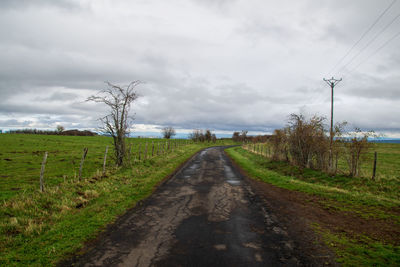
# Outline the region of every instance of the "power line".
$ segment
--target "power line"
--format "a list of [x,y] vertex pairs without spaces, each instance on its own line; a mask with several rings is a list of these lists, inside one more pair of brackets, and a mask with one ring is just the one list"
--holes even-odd
[[366,62],[375,55],[382,49],[395,39],[400,36],[400,31],[395,34],[379,47],[371,53],[370,53],[368,57],[367,57],[357,65],[351,70],[350,70],[346,76],[350,75],[352,73],[361,65]]
[[353,50],[360,42],[372,29],[378,22],[386,13],[397,1],[398,0],[393,0],[389,5],[377,18],[372,24],[361,36],[353,45],[343,57],[336,63],[332,69],[327,73],[329,73],[328,77],[343,61]]
[[376,34],[362,49],[358,51],[358,53],[353,56],[338,72],[340,72],[343,70],[353,62],[358,56],[374,42],[380,35],[384,32],[400,17],[400,13],[392,19],[386,26],[381,29],[381,31]]

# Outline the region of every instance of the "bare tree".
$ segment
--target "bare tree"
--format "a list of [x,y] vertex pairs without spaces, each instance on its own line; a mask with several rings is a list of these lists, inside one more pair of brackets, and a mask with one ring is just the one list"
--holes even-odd
[[241,135],[240,133],[240,138],[242,142],[246,142],[247,141],[247,137],[248,131],[246,130],[242,130]]
[[368,152],[372,145],[372,143],[368,142],[368,137],[377,137],[373,131],[363,132],[357,127],[354,132],[350,133],[350,137],[348,141],[344,142],[345,152],[346,157],[349,168],[349,175],[353,177],[358,176],[360,175],[361,164],[366,160],[367,151]]
[[215,143],[216,143],[217,139],[216,135],[213,133],[211,137],[212,142]]
[[174,136],[176,135],[175,129],[172,127],[164,127],[162,130],[163,137],[167,139],[169,139]]
[[60,134],[66,129],[61,125],[57,125],[56,129],[58,134]]
[[240,140],[240,132],[235,131],[232,136],[232,140],[235,142],[239,142]]
[[91,101],[105,104],[110,108],[110,113],[100,119],[103,125],[101,129],[103,132],[112,136],[114,143],[116,162],[117,166],[122,166],[126,152],[125,138],[133,121],[133,117],[129,116],[130,106],[139,96],[134,89],[140,84],[140,81],[133,81],[127,86],[120,86],[109,83],[111,82],[106,82],[107,88],[101,91],[96,95],[91,96],[85,101]]
[[205,132],[204,137],[207,142],[210,142],[212,138],[212,133],[208,128]]
[[200,141],[200,142],[204,141],[203,138],[204,140],[204,135],[202,130],[198,129],[194,129],[192,132],[192,133],[189,134],[189,138],[196,142]]

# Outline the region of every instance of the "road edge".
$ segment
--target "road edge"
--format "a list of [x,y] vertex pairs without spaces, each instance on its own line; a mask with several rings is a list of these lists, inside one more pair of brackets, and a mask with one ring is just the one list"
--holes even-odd
[[[304,217],[302,222],[297,222],[300,224],[304,224],[305,230],[302,234],[305,236],[297,236],[300,238],[296,242],[299,247],[303,249],[302,243],[306,242],[309,244],[306,239],[313,239],[313,243],[316,250],[322,254],[328,254],[326,258],[326,262],[322,263],[318,261],[314,258],[315,261],[312,266],[341,266],[341,264],[337,262],[338,257],[335,252],[328,246],[324,242],[322,237],[320,233],[316,231],[312,226],[312,222],[308,220],[308,218]],[[268,185],[268,187],[278,190],[282,190],[296,194],[304,194],[301,192],[293,191],[288,189],[282,188],[253,178],[243,169],[236,162],[224,149],[223,151],[224,153],[230,161],[231,164],[238,170],[240,174],[253,191],[260,199],[262,202],[264,207],[271,209],[274,214],[278,213],[277,211],[267,198],[265,194],[261,193],[260,185]],[[281,218],[280,223],[287,226],[288,222],[285,218]],[[306,233],[307,232],[312,235],[307,237]],[[289,216],[286,213],[284,217]],[[291,232],[290,228],[288,227],[289,231]]]

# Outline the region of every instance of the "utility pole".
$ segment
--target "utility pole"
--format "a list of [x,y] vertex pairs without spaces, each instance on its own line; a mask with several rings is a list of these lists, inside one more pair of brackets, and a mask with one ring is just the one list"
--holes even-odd
[[332,155],[333,137],[333,111],[334,93],[334,88],[341,80],[342,82],[342,78],[338,79],[334,79],[333,77],[330,79],[323,79],[331,88],[331,116],[330,135],[330,142],[329,161],[329,167],[331,168],[333,164],[332,163],[333,156]]

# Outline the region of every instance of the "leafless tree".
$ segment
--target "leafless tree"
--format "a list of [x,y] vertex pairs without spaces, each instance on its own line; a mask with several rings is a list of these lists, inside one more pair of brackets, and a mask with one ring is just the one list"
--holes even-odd
[[242,142],[246,142],[247,141],[247,137],[248,131],[246,130],[242,130],[241,135],[240,133],[240,138]]
[[213,133],[211,137],[212,142],[215,143],[216,143],[217,139],[216,135]]
[[163,137],[167,139],[169,139],[174,136],[176,135],[175,129],[172,127],[164,127],[162,130]]
[[61,125],[57,125],[56,129],[58,134],[60,134],[66,129]]
[[235,142],[239,142],[240,140],[240,132],[235,131],[232,136],[232,140]]
[[368,137],[377,137],[373,131],[364,132],[357,128],[356,128],[354,132],[350,134],[350,138],[348,141],[344,142],[345,152],[346,157],[349,168],[349,175],[353,177],[354,176],[359,176],[361,167],[361,164],[365,161],[367,152],[368,152],[372,145],[372,143],[368,142]]
[[212,133],[208,128],[205,132],[204,137],[207,142],[210,142],[212,138]]
[[200,141],[202,142],[204,138],[204,135],[202,130],[198,129],[194,129],[192,132],[192,133],[189,134],[189,138],[196,142]]
[[91,101],[105,104],[109,107],[110,113],[100,119],[103,125],[101,129],[103,132],[112,136],[114,143],[116,162],[117,166],[122,166],[126,152],[125,138],[126,138],[129,129],[133,121],[133,117],[129,115],[130,107],[133,102],[139,97],[135,89],[140,83],[140,81],[133,81],[127,86],[120,86],[109,83],[111,82],[106,82],[107,88],[101,91],[96,95],[91,96],[85,101]]

